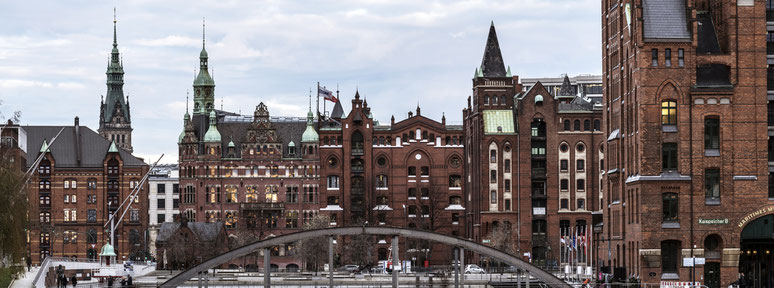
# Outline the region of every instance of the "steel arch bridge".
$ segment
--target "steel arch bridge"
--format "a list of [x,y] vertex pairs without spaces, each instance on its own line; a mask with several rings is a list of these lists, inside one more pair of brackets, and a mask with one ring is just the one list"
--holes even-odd
[[461,248],[498,259],[525,271],[541,281],[553,287],[571,287],[571,286],[550,273],[543,270],[515,256],[482,244],[460,238],[428,231],[394,227],[371,227],[353,226],[351,227],[339,227],[301,231],[259,241],[235,249],[209,259],[189,269],[182,272],[160,285],[160,287],[175,287],[183,284],[190,279],[194,278],[200,273],[231,260],[254,252],[259,249],[264,249],[283,244],[310,238],[359,235],[363,234],[425,239]]

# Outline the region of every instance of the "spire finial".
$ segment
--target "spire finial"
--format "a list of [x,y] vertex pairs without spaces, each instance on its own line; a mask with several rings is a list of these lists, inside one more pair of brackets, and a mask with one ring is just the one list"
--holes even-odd
[[202,37],[203,49],[205,46],[205,19],[203,16],[202,33]]
[[116,14],[116,7],[114,7],[114,39],[113,46],[116,47],[117,47],[117,34],[116,30],[117,30],[116,26],[117,21]]
[[186,113],[188,113],[188,112],[189,106],[188,108],[189,100],[189,91],[187,88],[186,93]]
[[309,112],[311,112],[312,98],[312,90],[310,86],[309,95]]

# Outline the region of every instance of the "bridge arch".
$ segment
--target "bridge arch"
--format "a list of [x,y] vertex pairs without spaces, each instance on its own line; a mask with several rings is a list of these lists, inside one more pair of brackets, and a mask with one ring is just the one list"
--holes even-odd
[[521,269],[534,276],[539,280],[554,287],[570,287],[569,285],[553,275],[515,256],[475,242],[455,237],[428,231],[394,227],[337,227],[321,229],[308,230],[292,233],[255,242],[227,252],[209,259],[179,274],[163,283],[160,287],[176,287],[193,278],[199,273],[231,260],[251,253],[257,250],[309,238],[333,236],[349,236],[362,234],[396,236],[411,238],[419,238],[438,242],[493,257]]

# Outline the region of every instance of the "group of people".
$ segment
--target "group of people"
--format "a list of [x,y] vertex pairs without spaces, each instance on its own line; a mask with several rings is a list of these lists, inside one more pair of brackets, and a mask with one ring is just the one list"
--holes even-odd
[[65,275],[61,274],[57,276],[57,288],[66,288],[69,283],[73,286],[71,287],[76,287],[77,283],[77,278],[74,274],[72,277],[69,278]]
[[[120,283],[120,287],[133,287],[133,283],[132,278],[131,276],[128,276],[125,278],[122,277]],[[113,277],[109,277],[107,280],[107,287],[113,287],[115,281]]]

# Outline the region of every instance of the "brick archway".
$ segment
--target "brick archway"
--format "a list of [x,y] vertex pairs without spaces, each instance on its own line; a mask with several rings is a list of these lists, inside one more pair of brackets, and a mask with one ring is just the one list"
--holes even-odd
[[523,270],[552,287],[572,287],[553,275],[515,256],[487,246],[460,238],[427,231],[393,227],[337,227],[331,228],[301,231],[263,240],[237,248],[207,260],[200,264],[182,272],[159,286],[162,287],[176,287],[193,278],[200,272],[205,271],[210,268],[253,252],[259,249],[275,246],[308,238],[332,236],[347,236],[364,234],[377,235],[397,236],[409,238],[420,238],[466,249],[466,250],[493,257]]

